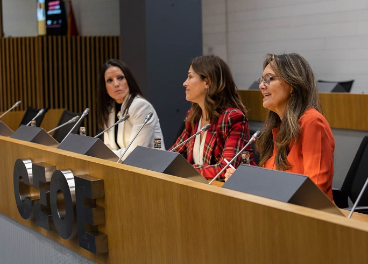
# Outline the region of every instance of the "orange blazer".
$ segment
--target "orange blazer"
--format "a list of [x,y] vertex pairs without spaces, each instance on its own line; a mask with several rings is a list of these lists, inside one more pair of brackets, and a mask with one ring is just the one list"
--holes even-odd
[[[332,184],[334,172],[334,154],[333,156],[335,145],[334,138],[330,127],[326,119],[316,109],[312,108],[307,110],[299,120],[298,123],[300,124],[301,130],[300,138],[298,143],[291,143],[289,146],[289,153],[287,158],[292,168],[286,171],[289,172],[301,174],[308,176],[332,201],[333,200],[332,189]],[[276,170],[274,160],[275,160],[276,148],[274,144],[273,154],[263,167]],[[279,130],[279,127],[272,129],[274,143]]]

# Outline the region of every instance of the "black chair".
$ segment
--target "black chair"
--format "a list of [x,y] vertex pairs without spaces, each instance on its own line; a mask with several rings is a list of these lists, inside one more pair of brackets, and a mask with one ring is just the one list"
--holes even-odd
[[333,81],[318,80],[318,82],[323,83],[336,83],[342,86],[342,87],[345,91],[349,93],[351,90],[352,86],[354,82],[354,80],[344,81],[341,82]]
[[[352,163],[346,177],[340,190],[333,189],[333,196],[335,203],[338,207],[343,208],[349,210],[349,206],[354,203],[357,199],[368,177],[368,136],[365,136],[362,141],[360,145]],[[362,196],[357,208],[355,211],[364,213],[368,213],[368,190],[366,190]]]
[[[68,124],[54,131],[53,138],[59,142],[61,142],[68,133],[73,127],[75,124],[75,122]],[[80,116],[81,114],[76,113],[66,110],[65,109],[61,116],[57,125],[58,126],[59,126],[65,123],[74,117],[78,115]],[[71,133],[77,134],[79,131],[81,124],[80,122],[73,130]]]
[[[32,107],[28,107],[26,111],[20,124],[21,125],[27,125],[37,114],[40,110]],[[45,114],[46,113],[48,109],[43,109],[45,110],[40,116],[36,118],[36,126],[38,127],[40,126]]]

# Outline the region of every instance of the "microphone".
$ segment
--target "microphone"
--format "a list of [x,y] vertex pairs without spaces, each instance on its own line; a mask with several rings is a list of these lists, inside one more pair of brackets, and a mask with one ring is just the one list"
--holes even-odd
[[207,184],[211,185],[213,181],[215,181],[228,166],[230,166],[230,165],[248,146],[249,145],[254,141],[256,140],[260,133],[260,131],[256,131],[252,136],[246,145],[235,155],[233,159],[231,159],[219,173]]
[[118,163],[119,163],[131,145],[142,129],[146,124],[152,117],[153,116],[153,112],[150,112],[146,117],[142,125],[134,137],[130,142],[129,144],[120,157],[117,162]]
[[198,131],[190,137],[175,147],[168,152],[173,152],[179,147],[183,145],[194,137],[200,133],[208,130],[211,126],[211,124],[208,124],[204,126]]
[[64,123],[59,126],[58,126],[55,128],[47,132],[48,133],[50,133],[70,123],[72,123],[76,121],[79,117],[78,115],[76,116]]
[[1,119],[5,114],[6,114],[12,110],[14,108],[18,106],[21,102],[22,101],[19,101],[17,102],[10,108],[0,116]]
[[60,143],[61,144],[69,135],[82,120],[88,113],[89,112],[89,108],[86,108],[79,119],[68,133]]
[[44,112],[44,109],[43,109],[39,110],[39,111],[33,119],[26,124],[26,126],[29,126],[31,123],[33,121],[38,117]]
[[149,113],[146,117],[144,121],[144,125],[152,118],[153,114],[153,112],[149,112]]
[[118,124],[128,119],[130,116],[131,115],[127,114],[123,116],[119,119],[119,120],[109,127],[98,134],[93,138],[97,138],[105,132],[107,131]]

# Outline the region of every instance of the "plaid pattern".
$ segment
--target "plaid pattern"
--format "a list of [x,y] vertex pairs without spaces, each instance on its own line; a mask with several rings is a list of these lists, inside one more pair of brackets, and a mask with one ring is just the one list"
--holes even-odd
[[[226,164],[225,159],[229,161],[243,148],[249,139],[248,121],[243,113],[239,109],[233,108],[227,108],[220,116],[217,123],[212,124],[206,135],[203,153],[203,165],[194,164],[193,156],[194,138],[176,150],[176,152],[182,154],[193,167],[208,179],[214,178],[223,168]],[[195,125],[194,130],[192,130],[190,123],[186,122],[184,130],[173,146],[173,147],[178,145],[194,134],[197,130],[198,124]],[[241,154],[232,165],[236,168],[241,164]],[[256,165],[253,161],[253,155],[249,145],[246,150],[250,152],[251,164]],[[224,179],[225,170],[220,177]],[[187,116],[191,114],[191,110],[189,110]]]

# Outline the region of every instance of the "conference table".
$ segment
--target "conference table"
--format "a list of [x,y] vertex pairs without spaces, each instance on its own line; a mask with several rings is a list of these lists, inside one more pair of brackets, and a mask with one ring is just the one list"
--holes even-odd
[[[367,216],[355,213],[352,219],[308,208],[222,188],[220,181],[213,185],[204,184],[186,179],[75,153],[68,151],[8,137],[0,136],[0,160],[2,184],[0,186],[0,214],[98,263],[265,263],[368,263],[368,229]],[[79,196],[72,204],[75,214],[71,220],[78,233],[66,235],[56,227],[60,225],[57,221],[65,221],[68,217],[67,213],[63,213],[63,206],[68,207],[67,196],[63,189],[50,189],[50,197],[65,198],[65,202],[50,205],[51,211],[56,209],[58,215],[51,218],[50,222],[55,222],[48,230],[40,226],[30,214],[25,218],[17,204],[24,202],[27,194],[37,203],[40,196],[41,189],[21,181],[17,174],[17,164],[25,160],[31,160],[32,165],[44,168],[52,165],[55,170],[50,181],[60,185],[60,174],[68,172],[76,182],[75,189],[76,197],[90,189],[98,194],[87,199]],[[98,215],[97,220],[90,215],[83,213],[89,204],[92,214]],[[93,218],[94,224],[82,223],[89,217]],[[85,238],[96,246],[83,244]]]

